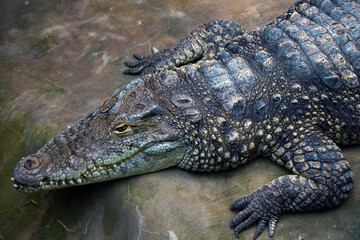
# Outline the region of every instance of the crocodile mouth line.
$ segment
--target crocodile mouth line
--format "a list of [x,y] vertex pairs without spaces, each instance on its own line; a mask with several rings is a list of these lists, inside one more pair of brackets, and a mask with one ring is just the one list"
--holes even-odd
[[63,175],[59,178],[60,177],[54,178],[43,178],[39,183],[35,185],[31,185],[23,184],[17,181],[12,177],[13,184],[14,188],[20,191],[25,192],[34,192],[42,190],[48,190],[52,189],[65,187],[70,186],[82,185],[93,182],[101,177],[105,177],[104,180],[115,176],[119,176],[125,173],[126,171],[124,160],[120,163],[109,165],[95,166],[95,164],[91,164],[84,170],[73,176],[69,176]]
[[49,177],[44,177],[38,184],[30,185],[21,183],[11,176],[11,180],[13,183],[13,187],[17,190],[21,192],[28,192],[28,193],[41,191],[44,190],[49,190],[67,187],[71,186],[82,185],[113,179],[119,176],[123,175],[127,172],[126,161],[130,159],[136,155],[142,150],[154,145],[151,143],[145,146],[144,148],[140,149],[125,157],[124,156],[113,162],[114,163],[104,164],[102,160],[95,163],[89,164],[86,169],[82,170],[75,174],[71,175],[62,174],[60,177],[51,178]]

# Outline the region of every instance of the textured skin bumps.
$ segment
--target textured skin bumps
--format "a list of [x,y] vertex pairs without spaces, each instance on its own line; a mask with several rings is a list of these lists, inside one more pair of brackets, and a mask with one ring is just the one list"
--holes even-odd
[[[240,163],[244,163],[260,154],[268,156],[275,162],[286,167],[296,175],[283,176],[246,197],[240,199],[232,205],[231,210],[242,210],[231,223],[236,235],[258,221],[258,226],[254,240],[268,224],[270,236],[274,234],[276,222],[280,215],[287,212],[310,211],[331,208],[337,205],[348,196],[352,188],[352,176],[349,166],[336,144],[358,144],[360,120],[358,107],[359,95],[359,35],[359,5],[353,2],[324,0],[298,2],[284,15],[262,29],[248,33],[244,32],[228,42],[224,42],[221,46],[214,44],[214,38],[206,40],[204,49],[216,45],[212,54],[204,54],[204,58],[190,67],[183,67],[175,70],[181,74],[185,72],[184,78],[193,85],[191,93],[204,117],[195,124],[176,123],[183,126],[184,137],[193,145],[188,155],[180,162],[179,166],[188,170],[211,171],[235,167]],[[206,85],[205,89],[196,89],[202,82]],[[184,86],[177,86],[185,90]]]
[[[268,225],[270,237],[274,235],[276,224],[282,214],[329,209],[337,206],[347,198],[353,187],[353,177],[348,163],[337,145],[360,144],[360,90],[359,86],[360,68],[360,2],[344,0],[310,0],[297,2],[288,12],[266,26],[250,32],[243,31],[234,21],[212,21],[197,28],[175,46],[147,56],[134,55],[138,61],[125,63],[129,68],[125,73],[142,75],[109,98],[97,110],[73,127],[57,136],[37,153],[27,157],[20,162],[14,172],[14,187],[28,192],[100,181],[153,171],[175,165],[186,170],[205,172],[218,171],[236,167],[261,155],[288,169],[293,174],[280,177],[233,203],[229,209],[239,212],[229,224],[238,238],[244,229],[258,223],[253,239],[256,239]],[[171,152],[182,153],[181,159],[171,160]],[[162,162],[161,167],[155,164]]]

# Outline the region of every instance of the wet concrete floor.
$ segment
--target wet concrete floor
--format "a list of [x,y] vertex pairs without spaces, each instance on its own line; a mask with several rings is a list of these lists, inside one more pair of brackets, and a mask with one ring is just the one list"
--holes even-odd
[[[20,158],[36,151],[58,132],[75,123],[91,110],[97,106],[116,89],[130,81],[134,77],[122,75],[124,61],[130,59],[132,53],[149,54],[152,46],[162,49],[173,45],[198,25],[214,19],[227,19],[237,21],[248,30],[266,23],[287,10],[295,2],[288,0],[223,0],[217,1],[201,0],[197,1],[133,0],[118,1],[110,0],[1,0],[0,5],[0,202],[0,239],[166,239],[170,230],[180,239],[233,239],[233,233],[228,227],[230,220],[235,214],[228,210],[228,206],[239,197],[246,195],[277,177],[287,173],[283,168],[265,159],[259,159],[232,171],[213,174],[194,174],[175,168],[155,173],[115,181],[36,194],[17,193],[13,188],[10,180],[14,166]],[[360,239],[360,157],[360,146],[344,149],[345,155],[351,164],[355,177],[355,188],[353,194],[341,207],[331,211],[282,216],[274,239]],[[241,239],[250,239],[255,229],[253,227],[241,234]],[[264,233],[258,239],[269,239],[268,234]]]

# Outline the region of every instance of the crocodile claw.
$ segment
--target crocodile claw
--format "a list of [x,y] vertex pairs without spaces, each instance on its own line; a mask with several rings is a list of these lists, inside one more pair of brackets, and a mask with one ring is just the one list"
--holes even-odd
[[126,61],[125,64],[127,67],[132,68],[137,67],[141,65],[140,61],[138,62],[132,62]]
[[254,234],[253,239],[256,239],[262,232],[265,229],[267,222],[265,219],[260,219],[257,226],[256,230]]
[[134,58],[138,60],[141,60],[145,58],[145,56],[143,55],[137,54],[133,54]]
[[153,54],[155,54],[159,52],[159,50],[157,48],[153,47],[152,46],[152,50]]

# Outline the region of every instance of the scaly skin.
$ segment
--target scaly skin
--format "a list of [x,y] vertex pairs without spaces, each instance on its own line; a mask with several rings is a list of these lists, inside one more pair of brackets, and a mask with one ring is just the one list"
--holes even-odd
[[142,75],[116,92],[97,109],[74,126],[56,136],[38,152],[21,160],[14,171],[14,187],[20,191],[29,192],[85,184],[150,172],[176,165],[181,168],[192,171],[218,171],[236,167],[260,155],[265,156],[290,170],[294,174],[280,177],[233,203],[229,209],[239,212],[230,224],[237,237],[246,228],[258,223],[253,239],[257,238],[268,224],[270,237],[274,235],[277,220],[283,213],[321,210],[335,207],[347,198],[353,187],[353,177],[349,166],[337,144],[347,145],[360,143],[360,92],[359,84],[360,64],[360,2],[340,0],[314,1],[296,3],[288,12],[267,26],[252,32],[244,32],[236,23],[229,21],[213,21],[198,28],[174,47],[160,51],[150,56],[134,55],[140,61],[126,64],[129,68],[125,73]]

